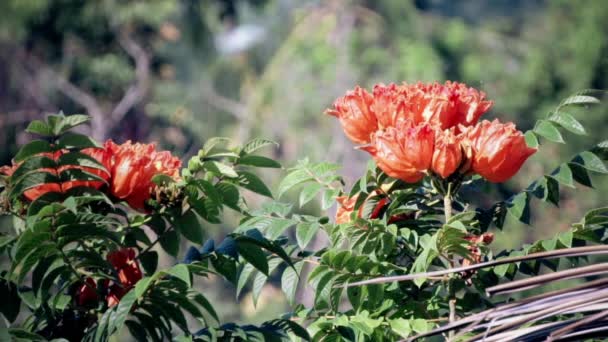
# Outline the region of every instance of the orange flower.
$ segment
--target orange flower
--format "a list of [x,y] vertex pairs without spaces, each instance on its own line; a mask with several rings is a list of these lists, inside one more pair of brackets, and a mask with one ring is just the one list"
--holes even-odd
[[406,84],[402,86],[408,94],[412,109],[422,116],[423,120],[443,130],[454,127],[458,130],[458,125],[469,126],[476,124],[480,116],[489,110],[493,103],[485,100],[485,93],[469,87],[462,83],[446,81],[445,84],[434,83],[430,84],[419,83],[410,85]]
[[122,286],[126,288],[130,288],[142,278],[142,273],[137,262],[135,260],[135,250],[131,248],[125,248],[111,252],[107,255],[107,259],[117,271],[119,280]]
[[[340,196],[336,198],[338,206],[335,220],[336,224],[351,223],[351,214],[358,198],[358,194],[350,198],[347,196]],[[379,218],[382,211],[390,202],[389,198],[385,197],[380,199],[379,199],[369,218],[374,219]],[[394,215],[389,218],[388,223],[389,224],[413,218],[412,214],[404,214]],[[359,208],[357,216],[359,218],[363,218],[363,204]],[[376,196],[376,192],[374,191],[367,197],[369,198]]]
[[344,196],[340,196],[336,198],[338,204],[336,213],[335,222],[337,224],[349,223],[351,220],[350,216],[354,209],[358,196],[358,194],[350,198],[346,195]]
[[523,164],[536,150],[527,146],[523,133],[518,131],[513,123],[502,124],[498,120],[490,121],[484,120],[477,125],[466,132],[473,153],[472,162],[472,170],[488,180],[496,183],[503,182],[511,178],[520,169]]
[[158,174],[165,174],[174,178],[179,178],[179,170],[181,163],[179,159],[173,156],[167,151],[157,152],[155,144],[142,144],[138,143],[132,144],[130,140],[120,146],[109,140],[105,143],[105,147],[111,157],[109,170],[111,175],[110,190],[115,197],[125,200],[131,207],[137,210],[144,210],[146,200],[150,198],[151,192],[155,185],[152,181],[153,177]]
[[85,306],[98,300],[98,295],[96,289],[96,283],[94,279],[89,277],[85,279],[86,284],[82,284],[78,289],[76,295],[78,305]]
[[434,172],[443,178],[447,178],[455,172],[460,166],[463,160],[463,150],[460,141],[462,140],[462,136],[456,136],[453,129],[443,131],[439,131],[436,133],[435,148],[433,155],[432,165],[431,167]]
[[[52,192],[62,193],[76,187],[88,187],[98,189],[104,185],[104,181],[78,180],[74,180],[58,183],[48,183],[35,186],[25,191],[24,196],[27,200],[32,201],[47,193]],[[110,178],[108,172],[103,170],[89,167],[83,167],[76,165],[65,165],[56,169],[44,168],[38,171],[47,172],[59,177],[63,171],[71,169],[80,169],[98,176],[106,181]],[[88,148],[80,151],[80,152],[94,158],[101,163],[107,168],[107,157],[104,149],[98,148]],[[18,169],[21,164],[14,164],[11,166],[4,166],[0,168],[0,174],[10,176]],[[66,152],[64,151],[58,151],[53,153],[41,153],[40,156],[45,156],[56,161]]]
[[344,131],[348,138],[357,144],[367,144],[370,140],[370,135],[377,130],[378,126],[376,117],[370,107],[373,101],[373,96],[364,89],[357,86],[353,91],[348,91],[345,96],[338,99],[333,103],[334,109],[329,109],[324,113],[337,117],[342,125]]
[[135,250],[131,248],[126,248],[111,252],[107,255],[107,259],[116,270],[120,284],[114,284],[109,287],[109,293],[106,299],[108,306],[116,305],[120,300],[143,276],[138,263],[135,259]]
[[119,304],[120,300],[126,293],[124,289],[117,285],[112,285],[109,290],[109,292],[107,296],[106,295],[106,300],[108,307],[112,307],[118,304]]
[[[337,197],[336,200],[338,202],[338,206],[335,220],[336,224],[349,223],[351,220],[351,214],[353,211],[358,198],[358,194],[350,198],[346,195]],[[379,200],[376,205],[370,216],[370,219],[374,219],[379,217],[381,211],[388,202],[390,200],[385,197]],[[360,218],[362,217],[363,209],[363,205],[360,205],[358,212],[357,217]],[[367,197],[370,198],[376,195],[376,192],[374,191]]]
[[479,246],[484,245],[488,245],[493,242],[494,236],[492,233],[484,233],[480,235],[469,234],[463,238],[471,243],[468,249],[471,254],[471,259],[464,259],[462,263],[463,267],[481,262],[481,258],[482,256],[480,251]]
[[373,157],[378,167],[391,177],[400,179],[406,182],[413,183],[418,181],[423,178],[424,174],[431,166],[433,155],[435,134],[432,128],[427,124],[423,124],[415,126],[411,121],[399,121],[395,127],[390,127],[383,131],[376,132],[372,137],[372,144],[361,148],[370,153]]
[[383,129],[396,126],[398,121],[411,120],[416,124],[422,122],[423,118],[420,112],[416,111],[411,100],[408,96],[407,88],[393,84],[386,85],[382,84],[376,84],[373,89],[374,100],[371,107],[377,119],[379,128]]

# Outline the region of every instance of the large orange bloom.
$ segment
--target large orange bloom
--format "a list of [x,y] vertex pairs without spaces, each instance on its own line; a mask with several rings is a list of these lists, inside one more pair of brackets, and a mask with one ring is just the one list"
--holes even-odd
[[120,146],[109,140],[105,143],[105,147],[111,157],[110,166],[109,168],[111,176],[110,192],[116,197],[124,200],[133,208],[137,210],[144,210],[146,200],[150,198],[151,192],[155,185],[152,181],[153,177],[158,174],[165,174],[174,178],[178,178],[181,165],[181,161],[176,157],[172,156],[168,151],[157,152],[155,144],[144,144],[138,143],[132,144],[130,140]]
[[462,135],[456,136],[453,129],[442,131],[437,131],[436,133],[435,146],[431,169],[432,167],[433,172],[445,179],[456,172],[465,158],[463,147],[461,145]]
[[490,121],[484,120],[474,127],[465,132],[471,146],[473,155],[472,160],[472,170],[488,180],[497,183],[506,181],[516,174],[528,157],[535,153],[536,149],[527,146],[524,136],[521,131],[518,131],[513,123],[501,124],[498,120]]
[[[62,193],[77,187],[88,187],[98,189],[104,185],[104,181],[78,180],[72,180],[59,183],[48,183],[35,186],[25,191],[24,196],[27,200],[32,201],[47,193],[52,192]],[[98,176],[106,181],[109,179],[108,171],[95,168],[78,166],[79,165],[65,165],[55,169],[45,168],[38,170],[58,176],[65,170],[74,169],[79,169]],[[107,168],[108,164],[108,158],[104,149],[98,148],[89,148],[79,151],[82,153],[94,158]],[[11,166],[4,166],[0,168],[0,174],[11,176],[19,167],[22,163],[14,164]],[[65,151],[58,151],[53,153],[41,153],[40,155],[57,161],[60,157],[66,153]]]
[[419,83],[410,85],[406,84],[402,86],[408,94],[411,110],[422,116],[423,120],[443,130],[454,127],[458,130],[458,125],[469,126],[476,124],[481,116],[490,109],[493,103],[485,100],[485,93],[469,87],[462,83],[447,81],[443,84],[436,83],[428,84]]
[[371,106],[374,98],[364,88],[356,87],[355,89],[346,93],[346,95],[336,100],[333,105],[334,109],[329,109],[324,113],[337,117],[340,121],[347,137],[357,144],[367,144],[370,140],[370,135],[377,130],[378,126],[376,117],[371,110]]
[[410,183],[416,182],[423,178],[425,173],[431,166],[433,155],[435,134],[432,128],[427,124],[414,125],[412,121],[399,121],[395,127],[390,127],[383,131],[378,131],[372,137],[372,141],[370,145],[361,148],[370,153],[373,157],[378,167],[391,177],[400,179]]
[[410,95],[406,87],[393,84],[386,85],[382,84],[376,84],[373,89],[374,103],[373,101],[372,109],[378,121],[379,129],[383,129],[396,126],[397,122],[405,120],[410,120],[417,124],[423,121],[422,113],[416,110],[415,105],[411,100]]

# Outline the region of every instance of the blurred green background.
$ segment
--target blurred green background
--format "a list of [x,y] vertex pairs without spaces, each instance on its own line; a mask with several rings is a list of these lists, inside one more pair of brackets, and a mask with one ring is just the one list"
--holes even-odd
[[[536,119],[546,116],[565,97],[586,88],[608,89],[608,1],[528,0],[358,0],[312,1],[302,0],[181,0],[167,1],[106,0],[90,1],[64,0],[1,0],[0,5],[0,132],[0,165],[8,164],[18,145],[30,138],[22,132],[28,121],[50,112],[87,113],[93,117],[88,133],[99,139],[154,141],[186,159],[197,151],[208,137],[227,136],[240,142],[258,136],[274,139],[282,145],[272,154],[287,166],[308,155],[314,161],[328,160],[344,164],[343,174],[349,181],[361,175],[369,156],[352,148],[336,121],[322,114],[334,99],[358,84],[370,88],[374,83],[458,80],[485,91],[496,104],[487,117],[515,121],[521,130],[531,129]],[[608,120],[606,104],[571,112],[586,126],[590,136],[565,135],[568,145],[546,144],[525,166],[522,172],[506,185],[490,187],[477,203],[483,206],[519,190],[575,153],[605,139]],[[593,179],[600,192],[583,189],[562,192],[561,208],[536,203],[532,226],[511,223],[503,233],[499,232],[493,249],[512,248],[567,228],[589,208],[604,205],[608,182]],[[200,284],[217,305],[225,321],[258,322],[287,309],[280,290],[268,284],[255,311],[247,294],[237,302],[231,286],[212,278]],[[210,238],[220,238],[234,227],[234,217],[221,226],[208,225]],[[281,173],[270,173],[264,177],[275,182]],[[312,204],[306,211],[319,210]],[[165,260],[166,266],[176,261]]]

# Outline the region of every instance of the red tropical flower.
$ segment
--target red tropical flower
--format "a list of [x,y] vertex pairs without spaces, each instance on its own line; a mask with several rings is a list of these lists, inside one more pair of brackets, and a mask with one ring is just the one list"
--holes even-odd
[[118,304],[119,304],[120,300],[126,293],[125,289],[115,284],[110,287],[108,295],[106,297],[106,302],[108,306],[108,307],[112,307]]
[[528,157],[535,153],[537,149],[528,147],[521,131],[518,131],[513,123],[501,124],[498,120],[490,121],[484,120],[466,132],[467,138],[472,149],[472,170],[488,180],[497,183],[506,181],[516,174]]
[[145,206],[145,201],[150,198],[151,192],[155,185],[152,181],[153,177],[158,174],[165,174],[174,178],[178,178],[181,165],[181,161],[176,157],[172,156],[168,151],[157,152],[155,144],[144,144],[138,143],[132,144],[130,140],[123,144],[119,145],[110,140],[105,143],[105,147],[111,157],[109,169],[111,174],[110,191],[115,197],[125,200],[132,208],[139,210],[144,210]]
[[89,277],[85,279],[86,284],[82,284],[78,289],[76,295],[78,305],[85,306],[95,302],[99,299],[96,289],[96,283],[94,279]]
[[424,121],[421,112],[417,111],[410,97],[406,87],[393,84],[386,85],[382,84],[376,84],[373,89],[373,93],[374,99],[372,107],[373,112],[378,121],[379,129],[383,129],[396,126],[397,122],[405,120],[410,120],[417,124]]
[[345,96],[338,98],[333,105],[334,109],[329,109],[324,113],[337,117],[340,121],[347,137],[357,144],[367,144],[370,140],[370,135],[376,131],[378,127],[377,119],[371,109],[373,101],[373,96],[364,89],[357,86],[354,90],[347,92]]
[[131,287],[140,280],[143,276],[138,264],[135,260],[135,250],[131,248],[125,248],[111,252],[107,255],[107,259],[110,263],[116,269],[120,283],[125,287]]
[[474,264],[481,262],[481,252],[479,247],[491,244],[494,239],[494,234],[490,233],[484,233],[480,235],[469,234],[463,238],[471,243],[468,248],[470,254],[470,258],[466,258],[462,261],[462,265],[466,266]]
[[[47,193],[52,192],[62,193],[76,187],[88,187],[98,189],[104,185],[104,181],[88,180],[73,180],[59,183],[48,183],[37,185],[25,191],[24,196],[27,200],[32,201]],[[106,181],[110,178],[107,171],[96,168],[86,167],[75,165],[63,165],[56,169],[46,168],[41,169],[38,171],[47,172],[58,177],[64,170],[79,169],[91,173],[98,176]],[[107,158],[105,150],[100,148],[88,148],[79,152],[94,158],[101,163],[107,168]],[[14,164],[11,166],[4,166],[0,168],[0,174],[11,176],[19,167],[22,163]],[[56,161],[67,152],[63,151],[58,151],[53,153],[41,153],[40,156],[45,156]]]
[[358,194],[350,198],[346,195],[344,196],[340,196],[336,198],[338,204],[335,219],[335,223],[338,224],[349,223],[351,220],[351,215],[354,209],[358,196]]
[[378,167],[391,177],[400,179],[410,183],[416,182],[423,178],[424,174],[431,166],[433,155],[435,134],[432,128],[427,124],[414,125],[411,121],[399,121],[395,127],[390,127],[383,131],[378,131],[372,137],[372,141],[370,145],[361,148],[370,153],[373,157]]
[[106,299],[109,306],[116,305],[120,300],[138,281],[142,279],[143,275],[138,263],[135,259],[135,250],[131,248],[125,248],[111,252],[107,255],[107,259],[116,270],[120,284],[112,284],[109,288],[109,293]]
[[[353,211],[358,198],[358,194],[350,198],[347,196],[340,196],[335,199],[338,203],[338,207],[336,212],[336,216],[335,220],[336,224],[349,223],[351,220],[351,215]],[[374,219],[379,217],[381,211],[384,207],[389,201],[385,196],[384,198],[379,199],[370,216],[370,219]],[[357,217],[360,218],[362,217],[363,209],[364,205],[360,205],[358,212]],[[376,195],[375,190],[367,197],[370,198]]]
[[431,169],[432,167],[433,172],[445,179],[457,171],[463,161],[466,158],[461,142],[463,135],[456,136],[453,129],[443,131],[437,131],[436,133],[435,146]]
[[469,126],[476,124],[480,116],[489,110],[493,103],[485,100],[485,93],[481,92],[469,87],[462,83],[447,81],[443,84],[436,83],[428,84],[419,83],[410,85],[406,84],[402,86],[408,94],[411,109],[421,116],[423,120],[443,130],[454,127],[458,130],[458,125]]

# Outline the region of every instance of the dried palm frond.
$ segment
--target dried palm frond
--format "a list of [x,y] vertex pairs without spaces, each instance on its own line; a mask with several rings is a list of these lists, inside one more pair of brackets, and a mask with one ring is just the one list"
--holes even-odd
[[[460,319],[425,333],[413,336],[410,341],[451,331],[456,333],[454,340],[473,341],[572,341],[590,338],[608,337],[608,276],[565,289],[547,292],[500,304],[493,308]],[[376,278],[348,285],[353,286],[410,280],[441,276],[495,266],[532,260],[604,254],[608,254],[608,245],[568,248],[516,257],[504,258],[469,266],[437,271],[400,276]],[[488,296],[516,293],[563,280],[604,275],[608,275],[608,263],[598,263],[545,274],[497,285],[486,289]]]

